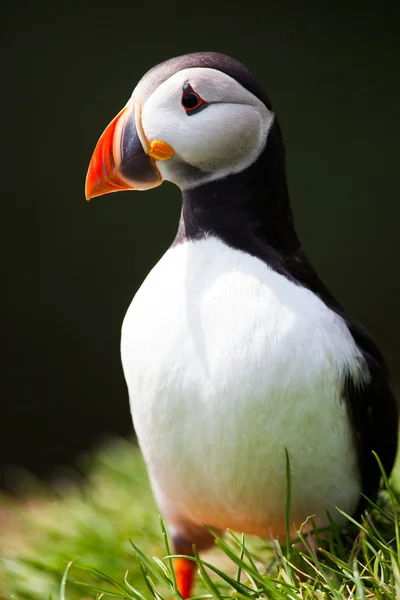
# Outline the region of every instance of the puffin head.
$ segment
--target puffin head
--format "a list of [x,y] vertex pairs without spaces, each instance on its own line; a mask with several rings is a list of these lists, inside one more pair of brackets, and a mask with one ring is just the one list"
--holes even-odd
[[274,123],[274,115],[268,98],[252,74],[238,61],[219,53],[206,52],[185,55],[164,62],[151,69],[139,82],[127,104],[107,127],[98,142],[90,163],[86,181],[86,199],[90,199],[110,192],[126,190],[146,190],[158,186],[165,180],[174,183],[184,191],[243,172],[258,159],[265,149],[269,133]]

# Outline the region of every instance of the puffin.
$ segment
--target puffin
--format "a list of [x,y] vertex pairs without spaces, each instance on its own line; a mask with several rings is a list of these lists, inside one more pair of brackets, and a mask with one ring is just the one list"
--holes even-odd
[[[167,60],[148,71],[138,83],[126,105],[102,133],[91,159],[86,180],[86,199],[123,190],[149,190],[168,180],[181,190],[182,206],[176,237],[135,294],[122,325],[121,354],[135,431],[147,468],[155,500],[167,524],[176,555],[174,566],[178,591],[184,599],[190,597],[194,575],[193,548],[203,552],[213,544],[213,532],[236,531],[271,539],[293,536],[311,516],[317,527],[329,527],[329,517],[340,526],[345,520],[344,514],[359,516],[367,500],[377,496],[381,475],[375,452],[389,475],[397,452],[399,407],[391,390],[384,358],[369,334],[341,306],[315,272],[303,250],[293,220],[286,177],[285,148],[279,123],[267,94],[252,73],[237,60],[216,52],[196,52]],[[286,526],[287,463],[290,467],[290,532]]]

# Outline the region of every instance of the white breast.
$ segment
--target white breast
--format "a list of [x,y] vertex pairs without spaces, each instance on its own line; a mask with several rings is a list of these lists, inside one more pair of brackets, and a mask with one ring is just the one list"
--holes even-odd
[[361,380],[363,360],[343,321],[312,293],[275,272],[260,260],[228,247],[214,237],[204,240],[184,243],[170,249],[151,272],[136,295],[126,315],[122,332],[122,360],[129,391],[134,424],[160,509],[170,522],[190,519],[223,529],[228,528],[263,535],[283,533],[286,490],[285,467],[285,446],[289,452],[292,475],[292,519],[298,526],[309,515],[317,514],[323,523],[326,508],[339,520],[335,505],[350,513],[358,502],[360,485],[353,437],[345,403],[341,397],[344,375],[348,371]]

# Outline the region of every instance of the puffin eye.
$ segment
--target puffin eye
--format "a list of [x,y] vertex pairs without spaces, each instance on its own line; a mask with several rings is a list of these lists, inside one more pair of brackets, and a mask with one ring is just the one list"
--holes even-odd
[[182,105],[187,109],[192,110],[198,106],[200,102],[200,98],[199,97],[196,93],[192,92],[188,92],[183,94],[182,99]]
[[188,82],[185,82],[182,92],[182,97],[181,102],[188,116],[198,112],[203,109],[207,107],[207,103],[202,99],[198,93],[196,93]]

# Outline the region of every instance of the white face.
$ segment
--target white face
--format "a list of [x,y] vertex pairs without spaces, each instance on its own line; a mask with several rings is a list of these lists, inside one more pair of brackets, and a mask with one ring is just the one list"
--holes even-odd
[[[206,68],[190,68],[179,71],[161,84],[150,96],[143,100],[146,95],[144,85],[138,84],[133,93],[133,97],[142,103],[141,123],[145,136],[149,141],[160,140],[170,145],[176,153],[171,159],[165,161],[157,160],[157,166],[164,180],[170,181],[176,184],[183,190],[242,171],[256,160],[265,146],[266,141],[274,116],[261,101],[232,78],[217,70]],[[188,115],[182,103],[183,87],[187,81],[193,90],[208,105],[202,110]]]

